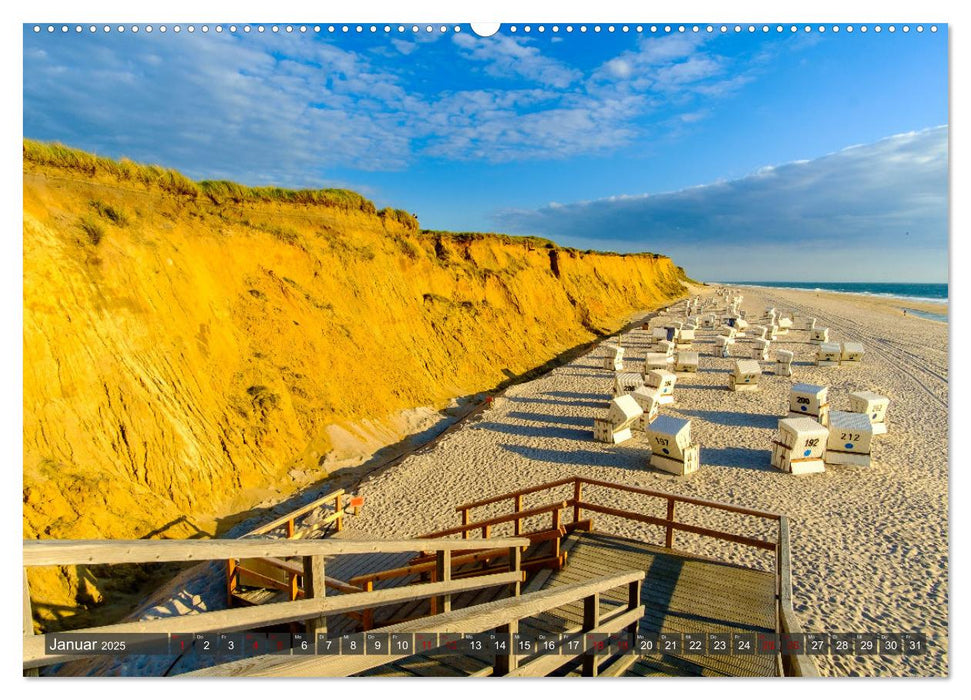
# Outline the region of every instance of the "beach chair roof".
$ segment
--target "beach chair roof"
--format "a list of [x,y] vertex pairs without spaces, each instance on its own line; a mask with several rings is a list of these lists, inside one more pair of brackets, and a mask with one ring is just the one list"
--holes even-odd
[[872,434],[873,427],[867,415],[862,413],[857,413],[841,411],[832,411],[829,415],[830,430],[837,429]]
[[739,359],[735,361],[735,372],[736,376],[751,374],[761,374],[761,367],[758,361],[751,359]]
[[684,431],[690,431],[691,420],[687,419],[683,419],[661,413],[650,425],[650,432],[675,436],[679,435]]
[[810,417],[797,417],[791,418],[780,419],[778,426],[780,432],[785,432],[791,435],[800,435],[808,437],[828,437],[829,429]]

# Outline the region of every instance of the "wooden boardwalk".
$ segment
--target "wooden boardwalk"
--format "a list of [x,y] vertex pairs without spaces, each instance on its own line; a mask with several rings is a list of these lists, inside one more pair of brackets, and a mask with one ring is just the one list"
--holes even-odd
[[[775,579],[771,573],[751,570],[597,532],[587,533],[576,532],[563,545],[569,552],[566,568],[549,574],[548,580],[531,582],[543,588],[571,583],[591,577],[636,568],[646,571],[641,600],[647,609],[638,629],[645,634],[688,632],[716,633],[735,632],[775,633]],[[657,654],[642,657],[628,670],[626,675],[707,676],[774,676],[778,674],[775,655],[691,655],[683,653],[673,655]],[[611,600],[615,606],[621,604],[622,593]],[[570,616],[577,621],[580,610],[575,610]],[[530,584],[523,591],[534,589]]]
[[[577,531],[565,538],[563,548],[569,552],[566,566],[559,571],[543,570],[524,587],[523,593],[545,590],[631,569],[643,569],[646,573],[641,598],[647,610],[638,627],[646,635],[667,632],[775,632],[775,580],[772,574],[726,564],[603,533]],[[778,676],[775,655],[750,655],[704,656],[681,654],[640,656],[626,671],[627,676]],[[460,655],[444,652],[416,655],[370,671],[363,675],[384,676],[466,676],[488,668],[493,663],[489,656]],[[579,630],[584,614],[578,602],[523,621],[519,630],[527,635],[546,632],[559,634]],[[601,609],[604,614],[626,603],[626,587],[601,595]],[[556,675],[576,675],[580,670],[574,664],[560,670]]]

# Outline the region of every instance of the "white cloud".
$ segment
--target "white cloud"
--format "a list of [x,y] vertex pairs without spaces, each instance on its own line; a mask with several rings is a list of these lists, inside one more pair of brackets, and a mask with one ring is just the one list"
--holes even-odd
[[[25,35],[24,118],[28,136],[59,139],[108,154],[163,162],[193,175],[310,186],[335,167],[375,170],[400,170],[422,154],[447,159],[505,162],[532,159],[558,159],[580,154],[603,154],[629,145],[650,130],[652,138],[677,137],[704,112],[691,96],[727,90],[726,65],[698,36],[640,37],[633,48],[585,72],[546,55],[535,40],[505,35],[482,38],[462,32],[435,47],[439,54],[415,50],[442,38],[438,31],[389,37],[378,49],[356,52],[310,35],[149,35],[85,36],[83,42]],[[458,70],[481,69],[498,82],[478,81],[470,88],[447,87],[426,76],[449,46],[469,63]]]
[[455,34],[452,41],[461,49],[460,53],[467,59],[485,64],[485,72],[495,77],[518,77],[544,85],[559,88],[566,88],[581,77],[581,72],[542,54],[537,47],[531,45],[527,39],[500,34],[496,34],[490,37],[481,37],[468,34]]
[[[897,135],[867,145],[855,146],[815,159],[764,167],[746,177],[654,195],[623,195],[595,201],[545,207],[537,210],[506,210],[495,215],[500,230],[547,237],[585,247],[608,243],[622,250],[680,251],[698,266],[717,269],[725,251],[761,247],[768,243],[778,244],[787,252],[774,258],[776,266],[811,264],[834,251],[853,256],[854,265],[889,264],[888,257],[900,256],[900,251],[914,251],[918,256],[933,253],[945,262],[939,277],[946,276],[947,218],[948,127],[940,127]],[[792,256],[796,250],[806,257]]]

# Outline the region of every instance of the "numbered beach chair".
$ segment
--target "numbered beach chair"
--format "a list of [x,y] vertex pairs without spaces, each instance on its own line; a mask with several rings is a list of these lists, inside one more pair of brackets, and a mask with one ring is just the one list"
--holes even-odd
[[675,349],[675,343],[665,340],[658,343],[656,349],[657,352],[665,354],[669,357],[673,356]]
[[676,375],[668,370],[652,370],[646,374],[646,386],[656,389],[661,405],[669,405],[675,403],[674,392],[677,379]]
[[832,411],[830,415],[829,430],[825,459],[826,465],[844,465],[871,466],[871,452],[873,433],[873,427],[868,416],[861,413],[838,411]]
[[634,372],[620,372],[615,375],[615,379],[612,396],[616,397],[632,393],[638,388],[644,385],[644,377],[640,373]]
[[825,471],[824,457],[829,436],[829,429],[809,417],[791,417],[779,420],[777,438],[773,443],[771,465],[784,472],[795,474],[819,473]]
[[788,414],[788,418],[810,417],[824,426],[828,425],[830,409],[828,402],[828,387],[803,383],[797,383],[790,388]]
[[887,432],[886,415],[889,404],[889,398],[869,391],[862,391],[849,394],[850,412],[867,415],[875,435],[885,434]]
[[594,418],[594,437],[595,441],[617,444],[632,438],[631,428],[643,411],[631,395],[626,394],[617,397],[612,400],[606,417]]
[[761,376],[761,368],[758,361],[750,359],[740,359],[735,361],[735,365],[733,370],[729,377],[729,389],[732,391],[758,391],[758,383]]
[[822,367],[839,366],[842,352],[840,344],[836,343],[822,342],[817,350],[817,356],[816,365]]
[[691,443],[690,436],[691,421],[660,414],[650,425],[646,432],[651,449],[650,465],[663,471],[682,476],[698,471],[700,464],[700,445]]
[[840,362],[841,365],[852,365],[861,363],[864,352],[864,348],[862,344],[857,342],[842,342]]

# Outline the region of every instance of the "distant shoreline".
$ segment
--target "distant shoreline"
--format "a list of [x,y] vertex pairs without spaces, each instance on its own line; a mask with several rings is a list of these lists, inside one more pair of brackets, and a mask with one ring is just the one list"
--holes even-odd
[[[837,285],[850,285],[864,287],[870,283],[780,282],[760,282],[748,281],[746,282],[711,282],[710,284],[748,288],[758,288],[787,290],[805,292],[817,292],[841,294],[889,300],[893,299],[910,302],[943,305],[948,305],[948,297],[927,296],[869,290],[865,289],[857,290],[828,288],[820,285],[830,284]],[[921,287],[946,287],[946,283],[925,284],[916,283],[912,285],[908,284],[895,285],[889,284],[885,286],[896,287],[904,287],[908,286]],[[884,283],[873,283],[874,288]],[[813,285],[811,286],[796,286],[798,285]]]
[[816,288],[772,286],[754,283],[732,283],[710,282],[707,284],[767,291],[788,291],[816,295],[832,295],[836,297],[851,297],[854,303],[868,302],[876,306],[898,309],[904,313],[926,320],[948,324],[949,299],[898,295],[886,293],[858,292]]

